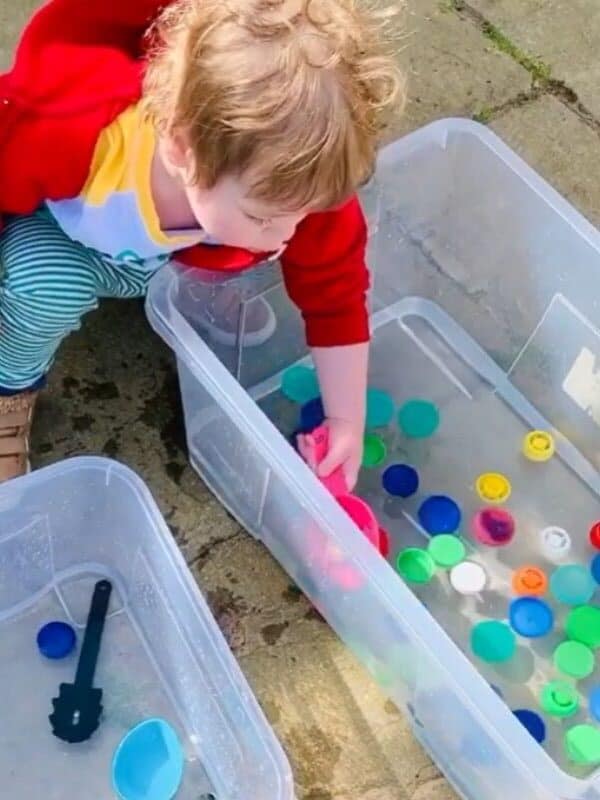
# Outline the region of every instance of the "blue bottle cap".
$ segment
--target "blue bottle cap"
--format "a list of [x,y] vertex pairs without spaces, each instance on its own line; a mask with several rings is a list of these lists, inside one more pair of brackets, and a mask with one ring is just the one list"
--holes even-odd
[[591,563],[590,568],[592,576],[596,582],[600,584],[600,553],[598,553],[593,559]]
[[600,685],[596,685],[591,691],[589,695],[588,701],[588,705],[590,714],[596,721],[600,722]]
[[456,533],[460,527],[461,519],[461,512],[459,507],[456,502],[449,497],[441,495],[428,497],[419,508],[418,515],[420,523],[425,530],[431,535],[446,533]]
[[511,626],[517,633],[524,637],[533,638],[544,636],[552,629],[554,622],[554,615],[551,608],[544,601],[534,597],[521,597],[511,601],[509,609],[509,618]]
[[419,477],[417,471],[411,466],[404,464],[393,464],[384,471],[382,478],[382,483],[384,488],[390,495],[405,498],[415,494],[419,486]]
[[57,621],[44,625],[39,631],[37,637],[37,645],[41,654],[50,659],[62,659],[69,655],[75,647],[76,639],[76,635],[74,629],[66,623]]
[[324,422],[325,418],[325,414],[321,398],[317,397],[309,401],[302,406],[300,414],[300,429],[305,433],[310,433]]
[[546,726],[544,721],[540,715],[535,712],[528,709],[520,709],[513,712],[516,717],[528,731],[537,742],[541,744],[545,741],[546,735]]

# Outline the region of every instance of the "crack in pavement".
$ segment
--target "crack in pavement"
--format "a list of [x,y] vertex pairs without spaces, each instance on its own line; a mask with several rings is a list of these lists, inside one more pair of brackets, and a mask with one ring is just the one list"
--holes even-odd
[[532,87],[530,91],[521,93],[498,105],[483,109],[476,117],[480,121],[486,123],[512,109],[522,107],[544,96],[553,96],[580,119],[585,124],[600,136],[600,121],[593,113],[579,98],[577,92],[560,79],[551,77],[549,66],[527,54],[479,11],[471,6],[466,0],[450,0],[452,10],[462,18],[474,24],[496,49],[504,53],[522,66],[532,76]]

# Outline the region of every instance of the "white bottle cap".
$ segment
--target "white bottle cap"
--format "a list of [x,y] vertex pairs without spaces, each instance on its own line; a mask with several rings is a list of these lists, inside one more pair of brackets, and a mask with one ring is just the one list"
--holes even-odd
[[480,564],[470,561],[464,561],[453,568],[450,572],[449,578],[451,584],[456,591],[464,595],[471,595],[480,593],[485,587],[487,583],[487,575],[485,570]]
[[562,528],[555,526],[549,526],[540,532],[539,537],[541,550],[546,558],[553,563],[559,562],[566,558],[570,552],[572,543],[570,535]]

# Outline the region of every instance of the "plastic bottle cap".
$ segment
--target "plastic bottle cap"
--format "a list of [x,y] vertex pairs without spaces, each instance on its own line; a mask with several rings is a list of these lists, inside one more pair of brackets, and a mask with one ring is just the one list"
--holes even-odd
[[422,503],[418,511],[418,516],[420,523],[425,530],[431,535],[446,533],[454,533],[458,531],[461,521],[461,512],[459,507],[456,502],[449,497],[442,495],[436,495],[428,498]]
[[544,462],[550,460],[555,452],[555,442],[553,437],[549,432],[536,430],[528,433],[523,440],[523,454],[530,460],[536,462]]
[[516,527],[515,521],[511,514],[505,509],[493,508],[485,508],[476,513],[472,522],[472,531],[475,538],[483,544],[493,547],[499,547],[504,546],[510,543],[515,535]]
[[552,593],[557,600],[568,605],[576,606],[588,604],[596,589],[596,583],[587,567],[577,564],[569,564],[557,568],[553,573],[550,579],[550,588]]
[[465,557],[466,551],[465,545],[457,536],[450,534],[442,534],[432,538],[429,543],[428,548],[429,553],[437,565],[447,568],[451,568],[462,562]]
[[290,400],[301,405],[319,396],[320,392],[316,373],[314,369],[301,365],[296,365],[286,370],[283,374],[281,388],[282,393]]
[[325,419],[325,414],[323,404],[321,398],[317,397],[309,401],[302,406],[300,413],[300,430],[305,433],[309,433],[322,425]]
[[487,575],[484,569],[480,564],[470,561],[465,561],[452,568],[449,577],[452,587],[461,594],[466,595],[478,594],[483,591],[487,583]]
[[518,595],[531,596],[541,596],[546,593],[548,586],[548,579],[544,571],[536,566],[526,565],[521,567],[513,573],[512,582],[513,591]]
[[430,555],[425,550],[418,548],[408,548],[400,552],[397,559],[397,569],[400,575],[407,581],[415,583],[426,583],[430,581],[436,570],[435,563]]
[[504,662],[512,658],[516,649],[516,638],[513,632],[505,623],[495,620],[488,620],[476,624],[471,631],[471,648],[476,655],[483,660],[490,663],[497,663]]
[[591,573],[596,583],[600,583],[600,553],[594,557],[591,563],[590,568]]
[[388,467],[384,472],[382,478],[382,483],[384,488],[390,495],[405,498],[409,497],[417,492],[419,485],[419,477],[417,471],[411,466],[404,464],[395,464]]
[[545,712],[552,716],[560,718],[565,718],[571,716],[576,713],[580,706],[579,696],[575,687],[565,681],[558,680],[546,684],[543,688],[540,697],[540,702],[542,707]]
[[534,597],[521,597],[512,601],[509,608],[509,617],[512,628],[520,635],[529,638],[537,638],[546,635],[554,626],[554,615],[552,609],[544,601]]
[[579,642],[593,649],[600,647],[600,608],[588,605],[584,605],[571,610],[567,616],[565,624],[565,629],[569,639]]
[[588,706],[590,714],[595,720],[600,722],[600,685],[597,685],[591,689],[588,698]]
[[510,496],[512,489],[510,482],[503,474],[497,473],[484,473],[479,476],[476,481],[476,489],[481,499],[486,502],[495,503],[504,503]]
[[74,630],[69,624],[59,621],[55,621],[47,624],[42,627],[37,634],[37,645],[40,652],[47,658],[55,660],[64,658],[72,652],[76,643],[76,635]]
[[362,465],[367,468],[374,468],[379,466],[385,461],[387,454],[387,448],[385,443],[382,438],[374,434],[365,434],[363,445],[363,454]]
[[574,727],[567,731],[564,738],[565,746],[569,758],[575,763],[583,765],[594,765],[600,763],[600,730],[588,724],[582,724]]
[[513,712],[517,718],[539,744],[541,744],[545,741],[546,735],[546,726],[544,721],[538,713],[528,709],[520,709]]
[[366,407],[366,425],[367,429],[378,428],[387,426],[393,418],[395,407],[393,399],[387,392],[378,389],[370,388],[367,390]]
[[577,679],[582,679],[588,676],[593,672],[595,664],[595,660],[593,652],[586,646],[576,641],[566,641],[557,647],[554,653],[553,660],[557,669],[563,673]]
[[600,550],[600,521],[596,521],[591,527],[589,533],[589,538],[590,542],[594,548]]
[[540,531],[540,546],[542,551],[546,558],[552,562],[557,562],[566,558],[570,551],[571,547],[571,537],[565,530],[556,526],[550,526]]
[[440,416],[437,407],[431,402],[421,399],[413,399],[406,402],[400,409],[398,415],[398,423],[403,433],[410,438],[426,438],[432,435],[438,428],[440,421]]

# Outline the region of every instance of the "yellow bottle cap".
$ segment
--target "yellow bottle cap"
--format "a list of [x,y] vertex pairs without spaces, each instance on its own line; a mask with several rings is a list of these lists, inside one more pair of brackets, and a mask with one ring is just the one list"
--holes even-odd
[[476,489],[481,499],[488,503],[503,503],[509,498],[512,490],[510,482],[503,474],[497,473],[484,473],[477,478],[476,485]]
[[528,433],[523,440],[523,453],[529,460],[537,462],[545,462],[552,458],[555,452],[555,442],[553,437],[549,432],[536,430]]

